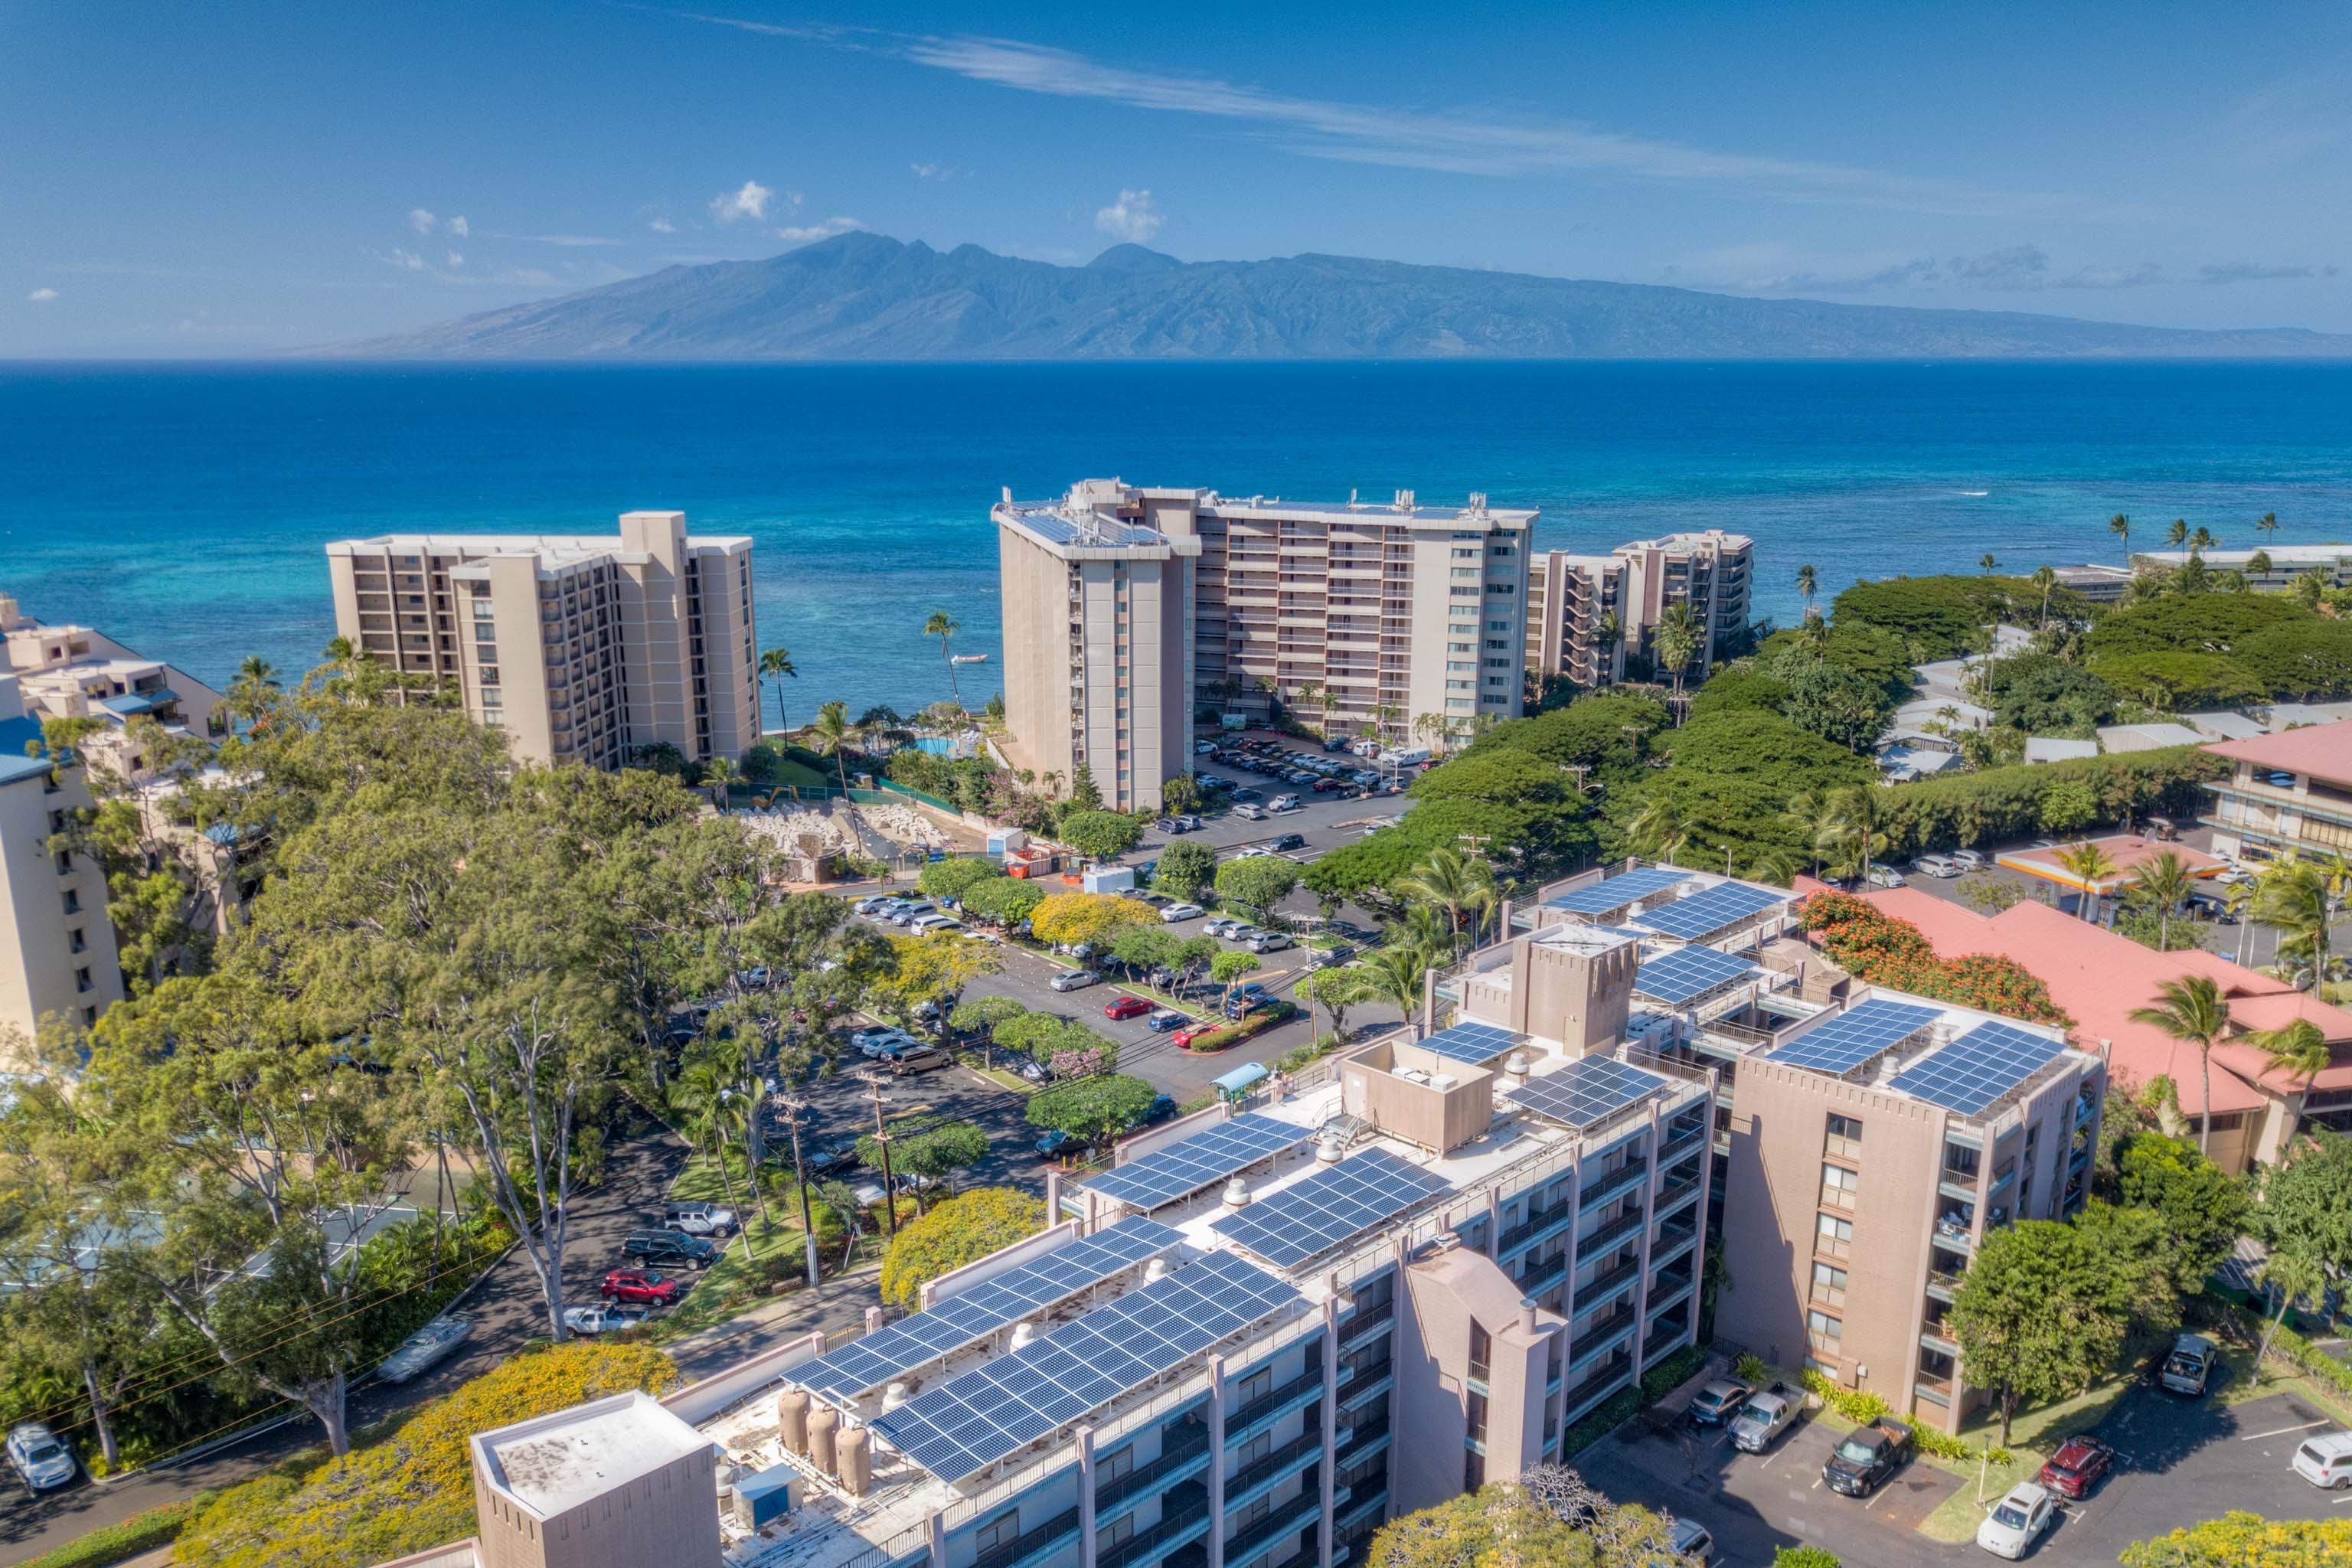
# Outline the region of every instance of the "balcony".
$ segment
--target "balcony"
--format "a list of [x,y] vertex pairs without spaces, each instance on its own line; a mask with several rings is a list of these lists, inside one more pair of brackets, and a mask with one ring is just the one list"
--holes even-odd
[[1927,1278],[1926,1291],[1929,1297],[1948,1303],[1955,1300],[1960,1282],[1960,1276],[1957,1273],[1931,1269]]
[[1567,1371],[1571,1373],[1580,1371],[1619,1345],[1631,1332],[1637,1314],[1630,1303],[1622,1304],[1582,1330],[1572,1330],[1573,1341],[1579,1348],[1567,1363]]
[[976,1557],[972,1568],[1022,1568],[1065,1545],[1077,1534],[1081,1511],[1075,1506],[1034,1529]]
[[1590,1236],[1581,1239],[1579,1248],[1580,1254],[1598,1255],[1605,1252],[1625,1237],[1637,1234],[1649,1218],[1641,1209],[1629,1210],[1599,1228]]
[[1957,1388],[1949,1379],[1932,1378],[1924,1373],[1915,1377],[1914,1391],[1917,1397],[1939,1406],[1948,1408],[1957,1397]]
[[1229,1447],[1244,1440],[1268,1423],[1319,1397],[1324,1386],[1320,1358],[1310,1352],[1310,1371],[1249,1403],[1227,1417],[1224,1438]]
[[1321,1435],[1318,1428],[1304,1434],[1263,1458],[1235,1472],[1225,1483],[1225,1505],[1228,1512],[1245,1506],[1315,1459],[1321,1450]]
[[1115,1546],[1097,1554],[1097,1568],[1141,1568],[1204,1533],[1209,1520],[1206,1489],[1198,1480],[1181,1484],[1163,1495],[1160,1521]]
[[1108,1517],[1122,1504],[1142,1492],[1160,1490],[1204,1468],[1209,1452],[1208,1431],[1204,1423],[1188,1422],[1168,1430],[1160,1457],[1132,1470],[1114,1482],[1097,1488],[1097,1517]]
[[1563,1405],[1563,1423],[1571,1426],[1591,1406],[1628,1383],[1633,1371],[1633,1357],[1626,1355],[1614,1359],[1606,1366],[1569,1391]]
[[1636,1160],[1596,1182],[1587,1184],[1579,1192],[1579,1208],[1590,1208],[1620,1193],[1629,1190],[1645,1178],[1649,1170],[1646,1163]]
[[1706,1131],[1702,1128],[1667,1143],[1660,1153],[1658,1163],[1661,1171],[1673,1166],[1689,1158],[1699,1151],[1706,1141]]
[[1696,1178],[1676,1183],[1671,1183],[1661,1192],[1654,1207],[1655,1214],[1662,1218],[1696,1198],[1702,1185]]
[[1649,1316],[1654,1319],[1680,1305],[1691,1293],[1695,1285],[1695,1276],[1685,1275],[1661,1277],[1655,1283],[1655,1290],[1649,1307]]
[[1340,1323],[1339,1330],[1339,1342],[1343,1350],[1354,1347],[1365,1333],[1373,1328],[1392,1321],[1396,1306],[1392,1297],[1370,1307],[1358,1308]]
[[1497,1256],[1507,1256],[1524,1249],[1570,1221],[1574,1213],[1574,1205],[1563,1199],[1539,1210],[1532,1211],[1524,1221],[1504,1232],[1497,1246]]
[[1294,1534],[1318,1517],[1321,1510],[1319,1479],[1311,1468],[1299,1494],[1280,1506],[1264,1519],[1224,1542],[1224,1568],[1243,1568],[1271,1546]]
[[1578,1287],[1573,1293],[1573,1304],[1580,1309],[1588,1308],[1604,1301],[1611,1296],[1625,1289],[1640,1277],[1642,1267],[1638,1253],[1615,1266],[1598,1274],[1591,1280]]
[[1661,1267],[1670,1262],[1696,1244],[1696,1226],[1661,1226],[1652,1249],[1653,1267]]

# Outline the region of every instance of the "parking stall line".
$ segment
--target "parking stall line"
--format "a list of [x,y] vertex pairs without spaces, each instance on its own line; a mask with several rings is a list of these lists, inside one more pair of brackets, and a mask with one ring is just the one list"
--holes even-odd
[[2240,1442],[2250,1442],[2332,1425],[2327,1419],[2321,1419],[2239,1437]]

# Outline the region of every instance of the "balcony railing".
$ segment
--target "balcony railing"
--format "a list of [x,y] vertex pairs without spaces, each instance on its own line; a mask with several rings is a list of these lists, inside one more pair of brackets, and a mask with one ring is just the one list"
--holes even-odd
[[1622,1305],[1582,1330],[1574,1331],[1575,1342],[1581,1347],[1568,1362],[1568,1370],[1572,1373],[1580,1370],[1615,1347],[1633,1326],[1636,1314],[1630,1303]]
[[1147,1490],[1164,1489],[1162,1484],[1183,1479],[1189,1468],[1197,1468],[1204,1463],[1209,1451],[1208,1430],[1204,1423],[1186,1422],[1171,1430],[1163,1439],[1162,1452],[1157,1458],[1097,1489],[1097,1517],[1108,1515],[1130,1498]]
[[1653,1266],[1662,1266],[1696,1242],[1696,1227],[1689,1225],[1678,1226],[1668,1225],[1661,1226],[1652,1250]]
[[1658,1163],[1661,1169],[1670,1167],[1688,1158],[1701,1148],[1706,1140],[1706,1131],[1702,1129],[1667,1143],[1661,1152]]
[[1644,1162],[1634,1161],[1599,1181],[1586,1185],[1579,1193],[1580,1208],[1590,1208],[1638,1184],[1647,1173],[1648,1167]]
[[1603,1252],[1626,1237],[1638,1233],[1649,1216],[1638,1208],[1622,1215],[1601,1226],[1580,1244],[1580,1252]]
[[1631,1356],[1620,1356],[1594,1374],[1570,1390],[1563,1403],[1563,1419],[1570,1425],[1592,1404],[1626,1383],[1633,1366]]
[[1277,1508],[1265,1519],[1225,1540],[1223,1560],[1228,1568],[1241,1568],[1266,1547],[1297,1531],[1319,1514],[1321,1507],[1319,1478],[1312,1468],[1306,1474],[1307,1482],[1297,1496]]
[[1137,1568],[1173,1550],[1205,1529],[1208,1512],[1206,1489],[1198,1481],[1183,1483],[1163,1496],[1160,1519],[1155,1524],[1097,1555],[1097,1568]]
[[1574,1292],[1574,1302],[1580,1309],[1598,1303],[1638,1279],[1641,1271],[1641,1261],[1637,1253],[1618,1265],[1594,1276],[1592,1279],[1578,1287]]
[[1344,1347],[1353,1346],[1366,1333],[1375,1327],[1390,1322],[1394,1317],[1395,1302],[1391,1298],[1370,1307],[1358,1309],[1341,1323],[1339,1331],[1339,1342]]
[[1301,1462],[1321,1452],[1321,1435],[1319,1428],[1306,1433],[1234,1474],[1226,1480],[1224,1494],[1228,1511],[1244,1506],[1300,1467]]
[[1248,1403],[1228,1417],[1225,1429],[1227,1445],[1243,1440],[1257,1426],[1319,1394],[1323,1386],[1323,1373],[1319,1356],[1313,1357],[1308,1372]]
[[972,1568],[1012,1568],[1060,1546],[1077,1532],[1081,1511],[1075,1506],[1034,1529],[976,1557]]
[[1696,1196],[1701,1185],[1696,1179],[1670,1184],[1661,1192],[1655,1205],[1655,1214],[1664,1216]]

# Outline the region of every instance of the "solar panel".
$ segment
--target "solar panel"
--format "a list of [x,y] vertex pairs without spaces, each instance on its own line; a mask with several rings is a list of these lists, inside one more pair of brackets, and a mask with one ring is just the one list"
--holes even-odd
[[1087,1190],[1148,1212],[1194,1194],[1260,1162],[1311,1140],[1312,1131],[1258,1112],[1249,1112],[1137,1159],[1082,1185]]
[[1887,1086],[1965,1115],[1976,1115],[2012,1090],[2064,1049],[2063,1043],[2004,1023],[1982,1024],[1892,1077]]
[[1782,1065],[1833,1074],[1845,1074],[1897,1045],[1934,1022],[1941,1014],[1937,1007],[1873,997],[1812,1027],[1795,1039],[1759,1058]]
[[1790,895],[1727,881],[1651,910],[1632,922],[1653,932],[1698,942],[1743,919],[1785,900]]
[[1512,1049],[1519,1037],[1509,1031],[1489,1024],[1462,1021],[1415,1043],[1423,1048],[1446,1058],[1480,1066]]
[[1377,1148],[1360,1153],[1213,1223],[1211,1228],[1235,1245],[1280,1268],[1292,1268],[1367,1230],[1449,1189],[1450,1184],[1398,1156]]
[[1066,1300],[1181,1243],[1181,1235],[1171,1227],[1140,1216],[1131,1216],[941,1301],[938,1304],[792,1370],[787,1379],[810,1391],[848,1402],[916,1368],[939,1361],[982,1340],[998,1329]]
[[1608,1057],[1591,1056],[1574,1059],[1559,1069],[1509,1091],[1509,1098],[1529,1110],[1580,1130],[1591,1126],[1656,1090],[1671,1087],[1667,1079]]
[[1634,994],[1672,1005],[1685,1005],[1761,972],[1748,961],[1709,947],[1693,945],[1673,950],[1640,963],[1634,984]]
[[1306,1306],[1296,1289],[1232,1253],[1219,1252],[1192,1262],[1012,1352],[922,1394],[870,1423],[885,1442],[943,1481],[957,1482],[1005,1456],[1067,1426],[1189,1359],[1262,1322]]
[[1655,867],[1637,868],[1544,900],[1544,907],[1598,917],[1687,880],[1692,873],[1671,868]]

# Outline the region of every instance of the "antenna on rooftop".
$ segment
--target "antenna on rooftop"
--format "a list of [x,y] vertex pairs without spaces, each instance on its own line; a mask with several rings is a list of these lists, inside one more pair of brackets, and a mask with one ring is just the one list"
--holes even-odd
[[1488,498],[1486,492],[1470,492],[1467,511],[1474,516],[1483,516],[1486,512]]
[[1394,492],[1393,510],[1402,512],[1409,512],[1413,510],[1415,503],[1415,491],[1409,489],[1399,489]]
[[1348,504],[1351,510],[1359,507],[1358,491],[1357,488],[1351,488]]

